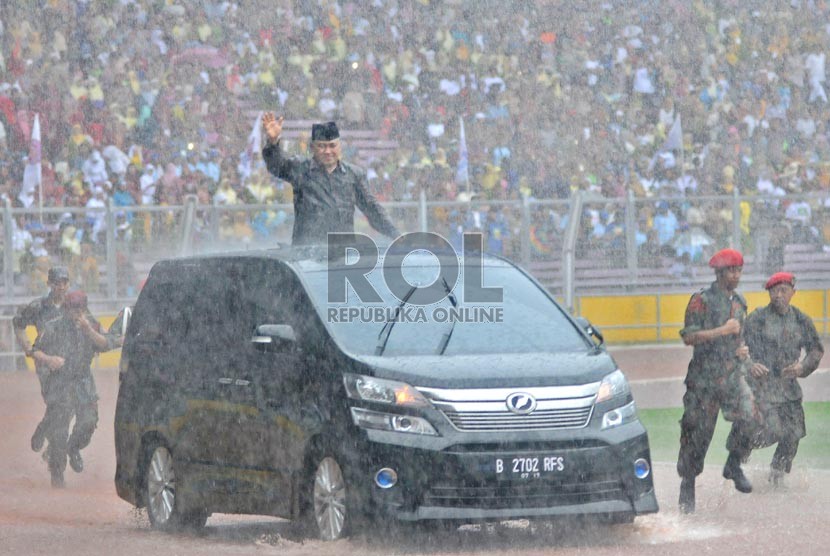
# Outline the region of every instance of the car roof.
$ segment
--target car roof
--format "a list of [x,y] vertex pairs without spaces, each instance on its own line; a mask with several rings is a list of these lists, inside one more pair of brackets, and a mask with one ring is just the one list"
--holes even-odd
[[[378,245],[379,253],[377,260],[372,264],[372,258],[364,258],[365,262],[360,260],[354,261],[349,260],[347,264],[328,263],[328,249],[320,244],[310,246],[270,248],[222,252],[162,260],[157,263],[160,267],[200,266],[205,263],[215,262],[224,259],[270,259],[287,264],[299,273],[316,272],[340,268],[372,270],[385,260],[406,260],[408,266],[434,267],[437,259],[443,264],[457,263],[458,258],[454,251],[440,252],[416,250],[406,254],[402,259],[398,253],[389,253],[384,245]],[[514,267],[514,264],[500,256],[485,253],[481,256],[484,267]]]

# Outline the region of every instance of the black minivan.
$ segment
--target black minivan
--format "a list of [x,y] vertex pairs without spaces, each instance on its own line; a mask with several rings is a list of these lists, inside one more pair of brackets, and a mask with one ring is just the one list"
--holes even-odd
[[[463,276],[454,284],[441,279],[447,295],[424,303],[417,295],[440,276],[441,261],[431,254],[414,253],[400,261],[383,260],[359,271],[367,280],[357,289],[343,277],[356,275],[354,266],[330,264],[324,249],[259,250],[156,262],[134,308],[122,351],[115,423],[117,494],[137,507],[146,507],[152,526],[165,530],[203,526],[211,512],[263,514],[306,520],[320,538],[331,540],[345,536],[357,524],[390,517],[407,521],[442,520],[469,522],[588,514],[612,522],[631,522],[635,516],[657,511],[647,433],[639,420],[627,380],[602,345],[601,335],[584,322],[573,318],[529,275],[505,259],[487,256],[480,259],[482,285],[501,290],[499,302],[472,303],[465,297]],[[385,281],[400,276],[412,287],[402,295]]]

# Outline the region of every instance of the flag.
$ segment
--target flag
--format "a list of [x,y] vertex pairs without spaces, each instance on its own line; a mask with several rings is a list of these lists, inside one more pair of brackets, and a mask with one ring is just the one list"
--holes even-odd
[[682,126],[679,112],[668,133],[664,142],[654,155],[649,164],[649,170],[653,169],[658,159],[663,158],[663,165],[667,168],[675,166],[676,162],[672,151],[680,149],[682,158],[683,143]]
[[459,146],[458,163],[456,175],[456,182],[460,184],[465,184],[468,190],[469,188],[469,182],[468,153],[463,118],[459,117],[460,128],[459,135]]
[[245,151],[240,154],[240,162],[238,166],[238,170],[243,183],[250,177],[254,170],[253,165],[253,158],[255,153],[261,152],[262,146],[262,120],[263,112],[260,111],[255,121],[251,132],[248,138]]
[[683,148],[683,141],[681,119],[679,112],[677,117],[673,123],[660,150],[665,151],[679,150]]
[[41,157],[41,135],[39,119],[39,114],[35,114],[31,135],[28,159],[24,171],[23,180],[19,199],[27,208],[31,206],[34,200],[35,190],[37,190],[39,195],[39,205],[42,210],[42,180]]

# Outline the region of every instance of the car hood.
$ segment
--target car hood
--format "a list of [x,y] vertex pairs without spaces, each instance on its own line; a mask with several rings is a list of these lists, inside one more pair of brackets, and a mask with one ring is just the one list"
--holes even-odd
[[497,355],[417,356],[355,356],[355,359],[368,366],[376,377],[402,381],[418,387],[449,388],[490,388],[579,385],[598,381],[618,367],[613,359],[604,351],[587,352],[512,354]]

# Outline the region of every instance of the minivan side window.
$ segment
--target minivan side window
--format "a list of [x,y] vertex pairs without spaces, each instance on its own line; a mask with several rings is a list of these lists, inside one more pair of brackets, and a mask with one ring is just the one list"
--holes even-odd
[[240,276],[241,286],[238,302],[240,306],[239,315],[243,322],[240,323],[249,334],[253,334],[255,327],[261,324],[288,324],[288,318],[285,301],[285,294],[281,270],[265,264],[261,261],[251,261],[250,264],[245,265]]
[[[239,315],[243,320],[240,324],[241,328],[247,330],[252,335],[258,325],[265,324],[287,324],[293,326],[301,347],[313,341],[318,341],[309,322],[314,313],[309,311],[309,303],[298,279],[291,270],[274,261],[255,261],[255,264],[246,265],[240,280]],[[288,345],[284,349],[292,349]]]
[[131,323],[134,333],[135,341],[139,343],[165,341],[173,340],[178,333],[182,333],[186,328],[187,322],[181,307],[187,296],[185,289],[179,284],[155,281],[150,283],[143,293],[142,303],[138,304]]
[[238,286],[233,276],[229,275],[225,266],[219,266],[207,269],[196,278],[195,283],[198,294],[189,300],[189,305],[187,309],[190,313],[191,326],[187,340],[192,341],[198,345],[207,345],[211,350],[215,348],[222,349],[232,340],[228,336],[233,334],[235,330],[232,321]]

